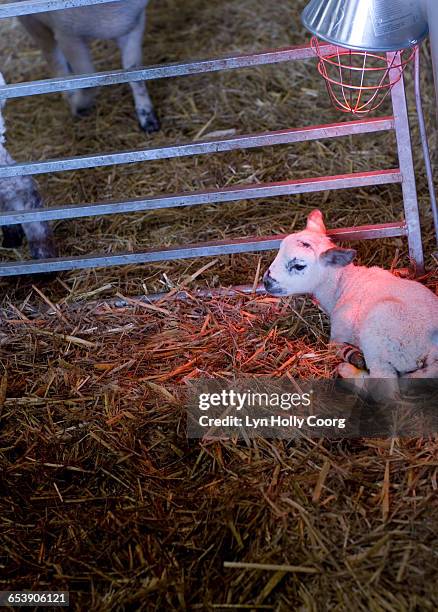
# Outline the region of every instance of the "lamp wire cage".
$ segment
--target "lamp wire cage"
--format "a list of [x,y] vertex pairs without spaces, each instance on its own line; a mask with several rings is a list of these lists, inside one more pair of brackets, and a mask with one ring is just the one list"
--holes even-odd
[[357,115],[365,115],[374,111],[381,106],[393,87],[401,78],[406,67],[414,58],[418,50],[417,46],[390,54],[347,49],[342,47],[335,47],[335,52],[327,55],[322,52],[318,38],[314,36],[311,40],[311,45],[318,58],[318,71],[325,81],[330,98],[334,106],[340,111]]

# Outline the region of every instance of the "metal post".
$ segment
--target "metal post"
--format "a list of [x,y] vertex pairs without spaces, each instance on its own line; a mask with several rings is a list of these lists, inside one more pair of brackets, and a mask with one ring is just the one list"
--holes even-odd
[[[391,89],[391,94],[394,116],[395,128],[400,170],[402,177],[402,190],[405,216],[408,234],[409,256],[415,261],[418,274],[424,272],[424,260],[416,185],[411,142],[409,121],[403,75],[399,75],[397,69],[393,69],[391,73],[395,70],[398,74],[391,74],[389,78],[399,79]],[[388,63],[392,62],[395,53],[388,53]]]
[[414,70],[415,95],[419,126],[420,135],[422,146],[429,192],[430,196],[432,213],[433,217],[436,240],[438,244],[438,209],[434,186],[433,175],[426,128],[423,111],[421,96],[420,69],[420,58],[421,48],[418,48],[416,52]]
[[427,17],[429,28],[429,32],[433,65],[434,76],[437,104],[437,113],[436,117],[438,123],[438,4],[437,0],[423,0],[423,6]]

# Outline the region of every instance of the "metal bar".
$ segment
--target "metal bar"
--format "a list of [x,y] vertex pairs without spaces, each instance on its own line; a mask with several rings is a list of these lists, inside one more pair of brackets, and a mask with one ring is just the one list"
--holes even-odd
[[288,144],[325,138],[332,138],[344,136],[389,130],[394,128],[394,122],[392,116],[383,118],[371,119],[290,129],[279,131],[228,137],[213,140],[206,139],[184,144],[179,144],[161,147],[152,147],[121,152],[107,153],[56,159],[39,162],[24,162],[11,165],[0,165],[0,179],[15,176],[33,175],[52,172],[59,172],[89,168],[112,166],[118,164],[136,163],[145,161],[166,159],[211,153],[215,153],[283,144]]
[[[68,257],[37,261],[33,260],[0,264],[0,276],[10,276],[71,270],[78,269],[106,267],[130,264],[142,264],[193,258],[215,256],[239,253],[259,252],[278,248],[285,235],[279,235],[270,237],[250,237],[236,240],[208,242],[183,246],[177,246],[132,253],[123,253],[111,256],[105,255],[78,257]],[[335,239],[342,240],[360,240],[401,236],[406,234],[406,227],[404,223],[398,222],[379,225],[337,229],[328,231],[328,235]]]
[[434,185],[433,174],[426,127],[421,96],[420,69],[420,56],[421,48],[418,48],[415,58],[414,71],[415,96],[420,135],[422,146],[429,192],[434,225],[436,242],[438,243],[438,209]]
[[240,200],[245,200],[323,191],[330,189],[341,189],[398,183],[402,182],[399,170],[394,170],[383,170],[334,176],[292,180],[277,183],[251,184],[240,185],[218,189],[206,190],[140,198],[118,202],[114,201],[100,202],[88,204],[66,205],[35,210],[0,212],[0,225],[4,226],[37,221],[44,221],[124,213],[196,205],[221,203]]
[[[64,77],[58,77],[50,79],[6,85],[0,88],[0,99],[6,99],[92,87],[104,86],[139,81],[154,80],[164,78],[201,74],[225,70],[274,64],[294,60],[310,59],[315,57],[313,48],[308,44],[303,46],[294,46],[255,53],[224,56],[220,58],[203,59],[195,61],[161,64],[126,70],[116,70]],[[321,45],[322,54],[328,54],[334,51],[335,47],[328,44]]]
[[34,14],[49,11],[63,10],[63,9],[100,4],[117,1],[120,0],[24,0],[20,2],[14,2],[2,5],[0,5],[0,19],[23,15]]
[[[402,182],[404,211],[408,233],[409,256],[415,261],[418,273],[422,273],[424,269],[424,260],[416,184],[411,142],[409,121],[403,75],[400,75],[399,70],[392,68],[389,73],[390,81],[399,79],[391,89],[391,94],[395,125],[396,138]],[[395,53],[387,53],[390,66]]]

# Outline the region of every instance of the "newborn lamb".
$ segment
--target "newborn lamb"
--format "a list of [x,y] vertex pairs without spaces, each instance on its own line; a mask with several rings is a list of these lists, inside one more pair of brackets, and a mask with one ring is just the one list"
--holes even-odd
[[275,259],[264,276],[265,289],[275,296],[311,294],[331,319],[331,342],[337,344],[347,343],[358,347],[363,353],[368,371],[359,372],[352,364],[342,363],[339,367],[339,374],[344,378],[395,378],[399,377],[422,378],[438,378],[438,297],[419,282],[398,278],[389,272],[377,267],[356,266],[352,262],[356,254],[355,250],[337,247],[327,235],[322,213],[317,209],[308,216],[306,230],[285,237]]

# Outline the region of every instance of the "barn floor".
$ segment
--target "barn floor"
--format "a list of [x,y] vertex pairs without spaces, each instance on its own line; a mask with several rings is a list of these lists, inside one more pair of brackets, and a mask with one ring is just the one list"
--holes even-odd
[[[274,442],[260,439],[252,445],[187,441],[185,433],[185,381],[203,376],[262,375],[316,378],[333,377],[338,360],[327,347],[328,320],[307,300],[281,301],[263,297],[197,299],[194,289],[253,282],[272,255],[255,255],[66,273],[51,281],[27,279],[1,281],[3,313],[0,338],[0,588],[69,589],[74,610],[374,610],[435,610],[438,604],[436,580],[438,517],[438,447],[435,439]],[[159,81],[149,87],[163,124],[162,132],[149,138],[138,131],[128,86],[101,89],[95,114],[74,122],[59,95],[9,101],[6,112],[10,150],[17,160],[44,159],[189,141],[223,130],[240,134],[343,119],[331,108],[311,62]],[[60,255],[120,251],[233,237],[284,232],[300,228],[309,210],[321,206],[331,227],[395,220],[402,216],[400,188],[386,187],[247,202],[55,223]],[[393,136],[373,135],[330,141],[37,177],[47,204],[85,202],[262,181],[396,167]],[[306,37],[298,18],[305,1],[228,0],[221,2],[163,0],[152,2],[145,44],[145,63],[167,62],[303,43]],[[0,23],[0,65],[8,82],[46,78],[46,66],[14,20]],[[422,168],[415,115],[412,109],[414,146],[429,272],[423,280],[436,292],[438,277],[426,183]],[[408,264],[406,242],[397,239],[357,244],[360,262],[398,268]],[[430,64],[426,49],[423,74],[424,99],[434,163],[437,148]],[[193,296],[183,302],[166,298],[153,306],[136,302],[135,295],[178,288],[182,283]],[[119,65],[113,44],[98,43],[95,47],[97,70]],[[281,566],[267,569],[224,568],[225,561]],[[23,251],[0,250],[0,256],[11,261],[27,257]],[[119,295],[130,298],[129,307],[117,308],[112,300]]]

